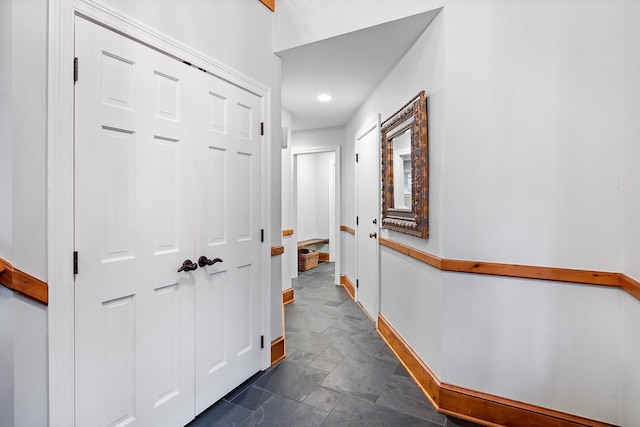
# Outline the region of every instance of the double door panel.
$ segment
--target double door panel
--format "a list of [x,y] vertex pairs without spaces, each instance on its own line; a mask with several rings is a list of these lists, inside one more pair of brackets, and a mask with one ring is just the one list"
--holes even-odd
[[[259,239],[260,199],[260,98],[82,18],[76,18],[76,51],[81,75],[76,85],[75,202],[75,244],[80,264],[76,280],[76,425],[182,425],[260,368],[260,245]],[[190,271],[176,272],[187,258],[196,264],[200,256],[224,261]]]

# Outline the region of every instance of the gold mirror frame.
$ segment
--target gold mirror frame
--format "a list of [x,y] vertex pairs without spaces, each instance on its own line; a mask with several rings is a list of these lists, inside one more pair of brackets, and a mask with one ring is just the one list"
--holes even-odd
[[[416,97],[381,124],[382,163],[381,167],[382,183],[382,227],[425,239],[428,237],[428,150],[427,127],[427,108],[425,91],[421,91]],[[394,208],[393,139],[408,131],[411,131],[411,163],[412,185],[411,209]]]

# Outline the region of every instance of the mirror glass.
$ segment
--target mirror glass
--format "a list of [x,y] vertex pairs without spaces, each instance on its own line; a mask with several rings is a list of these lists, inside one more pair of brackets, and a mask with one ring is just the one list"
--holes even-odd
[[382,157],[382,227],[423,238],[428,238],[428,160],[426,96],[423,90],[407,104],[389,118],[383,122],[381,127]]
[[393,207],[401,209],[411,209],[412,205],[411,201],[412,197],[411,162],[411,139],[410,130],[406,131],[392,139],[391,144],[393,151],[393,163],[400,166],[394,169],[394,175],[393,179],[394,183],[402,183],[402,185],[394,185]]

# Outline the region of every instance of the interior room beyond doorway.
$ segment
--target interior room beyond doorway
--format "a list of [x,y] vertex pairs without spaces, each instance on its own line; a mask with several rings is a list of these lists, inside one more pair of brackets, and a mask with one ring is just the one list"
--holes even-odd
[[[337,236],[336,231],[335,199],[336,155],[334,151],[299,153],[294,155],[294,216],[296,224],[297,247],[303,249],[310,249],[319,251],[319,261],[334,261],[336,256],[335,244]],[[298,263],[294,263],[294,268],[298,268]]]

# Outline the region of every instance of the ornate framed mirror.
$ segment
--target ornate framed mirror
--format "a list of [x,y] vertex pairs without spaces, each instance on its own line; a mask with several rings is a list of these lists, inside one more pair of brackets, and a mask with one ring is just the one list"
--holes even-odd
[[382,168],[382,227],[426,239],[428,235],[428,159],[427,114],[426,96],[425,91],[421,91],[416,97],[381,124]]

